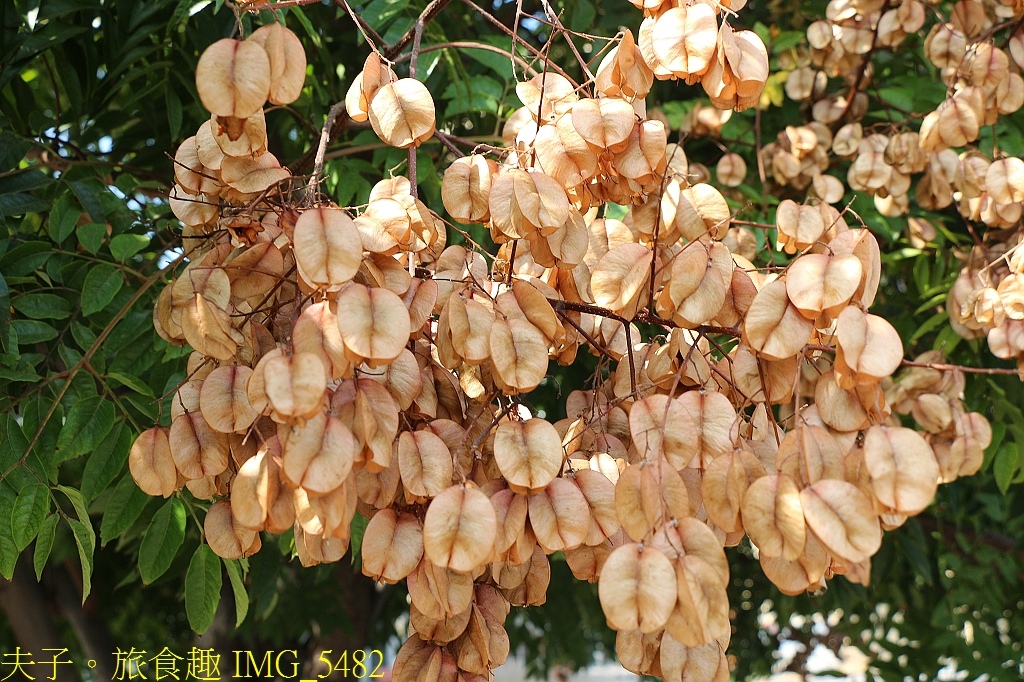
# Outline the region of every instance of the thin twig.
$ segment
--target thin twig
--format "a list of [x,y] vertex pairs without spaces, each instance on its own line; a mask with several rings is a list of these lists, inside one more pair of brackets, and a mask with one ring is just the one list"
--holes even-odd
[[320,200],[319,182],[323,170],[326,147],[336,120],[339,115],[346,106],[343,100],[334,104],[329,111],[322,130],[315,158],[313,173],[308,185],[309,190],[306,197],[307,205],[312,205]]

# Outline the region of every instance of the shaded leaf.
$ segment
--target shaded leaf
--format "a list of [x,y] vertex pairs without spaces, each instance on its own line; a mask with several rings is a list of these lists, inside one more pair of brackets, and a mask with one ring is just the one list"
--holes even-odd
[[220,559],[206,543],[199,545],[189,564],[185,579],[185,609],[191,628],[200,635],[207,630],[212,623],[219,603],[222,580]]
[[140,548],[138,566],[143,581],[147,584],[151,583],[161,576],[169,567],[184,539],[186,512],[184,505],[175,497],[166,502],[154,516],[144,535]]

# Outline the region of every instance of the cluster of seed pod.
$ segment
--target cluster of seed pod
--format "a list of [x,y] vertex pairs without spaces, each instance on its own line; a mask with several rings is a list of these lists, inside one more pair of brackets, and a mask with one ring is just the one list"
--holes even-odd
[[1024,277],[1024,254],[1020,249],[1019,235],[1011,237],[1014,243],[996,243],[991,248],[974,247],[966,257],[966,263],[947,296],[946,307],[953,328],[962,338],[973,339],[986,337],[990,351],[997,357],[1008,360],[1015,359],[1019,370],[1024,369]]
[[[988,335],[990,350],[1002,359],[1024,359],[1024,338],[1016,331],[1020,318],[1017,270],[1011,265],[1020,238],[1018,228],[1009,234],[1002,231],[1019,227],[1024,196],[1024,160],[993,149],[990,155],[974,147],[981,129],[1024,106],[1024,31],[1017,26],[1002,49],[992,41],[993,34],[1024,13],[1019,3],[964,0],[955,4],[947,18],[926,27],[928,12],[918,0],[889,3],[878,0],[831,0],[825,18],[807,28],[808,50],[798,49],[780,59],[789,70],[784,90],[791,99],[807,103],[811,121],[803,126],[789,126],[761,150],[764,167],[778,185],[809,190],[810,202],[839,203],[848,189],[871,195],[878,213],[891,217],[908,214],[913,199],[920,208],[936,212],[954,206],[965,220],[993,229],[986,245],[973,248],[964,258],[966,263],[949,296],[947,306],[954,329],[967,339]],[[865,128],[859,120],[867,111],[866,87],[872,76],[871,51],[898,47],[907,35],[925,32],[924,57],[937,68],[950,94],[914,128],[910,122]],[[779,248],[791,253],[797,248],[786,226],[811,226],[812,233],[819,230],[816,212],[805,206],[799,213],[804,222],[791,220],[792,207],[778,216]],[[690,135],[716,135],[721,129],[700,106],[692,112],[682,127]],[[718,171],[722,184],[743,182],[732,153],[722,156],[726,169]],[[844,78],[842,91],[829,93],[829,78]],[[922,228],[934,236],[934,227],[914,217],[910,229]],[[837,159],[848,161],[844,178],[834,176]],[[911,240],[922,246],[928,241],[912,235]],[[713,124],[700,124],[700,116]]]
[[745,110],[758,102],[769,74],[769,64],[767,51],[760,37],[752,31],[733,29],[728,20],[717,21],[720,14],[734,14],[746,5],[746,0],[732,0],[728,2],[675,2],[668,0],[630,0],[646,15],[638,31],[638,46],[643,60],[658,79],[681,79],[692,85],[699,82],[714,105],[722,109]]
[[[204,538],[219,555],[233,559],[259,550],[261,533],[294,530],[296,552],[304,566],[338,560],[346,553],[356,512],[369,519],[361,544],[362,571],[380,582],[408,581],[411,636],[397,653],[395,680],[485,679],[509,654],[504,623],[511,607],[543,604],[550,578],[549,554],[563,552],[575,576],[596,583],[622,664],[634,672],[681,680],[728,680],[729,564],[723,549],[749,538],[768,577],[787,593],[818,589],[836,572],[864,582],[883,533],[929,505],[939,482],[975,471],[990,437],[986,420],[962,407],[960,376],[917,367],[893,383],[904,356],[900,338],[888,321],[868,313],[882,274],[878,244],[867,229],[852,229],[827,201],[810,207],[786,201],[778,209],[779,247],[796,256],[785,269],[764,272],[753,266],[754,240],[748,229],[733,225],[725,198],[667,137],[661,120],[646,118],[644,98],[655,77],[678,76],[736,88],[729,106],[747,106],[756,89],[750,85],[745,41],[702,2],[674,7],[648,1],[638,44],[627,31],[583,88],[552,71],[517,85],[524,107],[508,120],[506,149],[458,158],[441,182],[444,207],[458,221],[484,223],[500,249],[489,268],[482,250],[446,245],[445,226],[401,176],[378,182],[360,215],[281,188],[289,173],[269,162],[254,92],[275,92],[238,59],[261,34],[292,46],[275,24],[242,41],[217,42],[201,59],[196,79],[215,72],[232,110],[200,93],[215,119],[178,152],[177,214],[199,246],[160,298],[153,320],[164,339],[193,346],[187,379],[172,396],[171,425],[146,430],[130,450],[131,473],[145,493],[168,496],[183,488],[208,501]],[[434,133],[433,104],[426,89],[371,55],[345,100],[352,117],[367,117],[384,142],[410,148]],[[564,418],[553,423],[533,414],[519,399],[543,383],[551,359],[570,364],[581,349],[602,357],[592,389],[571,391]],[[824,186],[815,149],[835,146],[823,124],[784,133],[798,170],[790,181]],[[254,164],[261,182],[236,188],[223,174],[233,158]],[[262,48],[271,73],[291,73],[296,54]],[[673,48],[663,35],[680,21],[695,27]],[[630,206],[623,221],[597,215],[608,201]],[[234,158],[218,141],[247,139],[248,149]],[[726,118],[705,112],[690,123],[712,129]],[[900,425],[901,413],[910,413],[927,435]],[[202,139],[208,133],[222,153],[214,160]],[[732,158],[718,175],[742,176]],[[713,23],[710,53],[706,43],[705,14]]]

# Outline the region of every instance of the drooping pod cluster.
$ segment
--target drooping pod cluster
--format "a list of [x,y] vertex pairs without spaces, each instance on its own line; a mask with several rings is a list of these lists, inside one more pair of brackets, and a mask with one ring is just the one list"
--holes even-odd
[[[980,148],[979,133],[1024,106],[1024,31],[1012,24],[1024,11],[1019,3],[966,0],[956,3],[946,18],[916,0],[886,3],[869,0],[834,0],[827,5],[825,17],[806,28],[807,45],[779,58],[788,70],[784,89],[790,99],[807,103],[808,123],[788,127],[761,150],[764,169],[778,185],[807,191],[810,202],[837,204],[848,199],[847,189],[872,196],[878,213],[891,217],[909,214],[913,202],[927,212],[955,208],[964,219],[986,230],[985,239],[963,255],[964,266],[948,297],[947,306],[952,327],[966,339],[987,335],[990,349],[998,358],[1023,360],[1024,338],[1017,330],[1024,315],[1018,303],[1021,208],[1024,197],[1024,160],[1001,151],[997,145]],[[862,120],[868,108],[868,86],[874,75],[869,57],[873,51],[898,48],[911,33],[924,37],[923,54],[948,88],[945,99],[922,119],[912,117],[883,125],[866,125]],[[698,105],[683,124],[684,131],[693,136],[718,135],[723,116]],[[723,185],[742,182],[747,170],[738,173],[734,153],[723,155],[717,175]],[[934,224],[917,217],[910,217],[911,242],[920,247],[936,235]],[[789,209],[778,214],[779,248],[791,253],[800,248],[788,235]],[[806,229],[819,230],[811,207],[804,207],[799,214]],[[842,79],[839,88],[830,88],[830,79]],[[1010,35],[995,39],[1001,29]]]
[[[965,411],[960,374],[916,367],[894,381],[904,355],[899,335],[887,321],[869,313],[882,275],[879,245],[869,230],[852,228],[830,203],[783,202],[777,211],[778,247],[794,257],[784,268],[757,269],[752,234],[737,224],[709,172],[668,141],[664,123],[647,115],[644,99],[656,76],[700,80],[716,103],[740,108],[755,103],[768,72],[764,46],[717,20],[721,5],[648,3],[638,42],[627,31],[583,86],[551,70],[516,86],[523,107],[507,121],[504,148],[456,158],[441,182],[444,208],[454,220],[483,224],[499,247],[491,263],[480,249],[446,245],[446,227],[401,175],[378,182],[358,215],[328,203],[316,205],[268,161],[260,107],[277,90],[258,68],[262,49],[270,74],[287,72],[298,56],[260,45],[293,45],[280,25],[204,52],[196,77],[220,73],[216,95],[201,95],[215,118],[178,151],[177,212],[195,249],[154,310],[154,324],[167,341],[192,345],[187,378],[172,397],[170,426],[148,429],[131,448],[131,474],[148,494],[168,496],[185,487],[199,500],[209,500],[204,537],[217,554],[233,559],[259,550],[261,533],[294,532],[295,550],[303,565],[337,561],[347,552],[355,513],[368,519],[360,550],[363,572],[381,582],[408,581],[411,631],[394,664],[395,680],[485,679],[510,653],[504,624],[511,607],[545,602],[552,553],[562,551],[576,578],[594,582],[626,668],[675,680],[728,680],[728,546],[752,542],[767,576],[787,594],[819,588],[836,572],[864,583],[884,532],[928,507],[939,483],[976,470],[992,435],[983,416]],[[350,114],[395,147],[414,147],[436,132],[428,90],[371,54],[345,99]],[[544,382],[551,360],[571,364],[581,350],[601,357],[591,388],[568,392],[564,419],[552,422],[532,413],[520,399]],[[785,131],[790,158],[779,162],[793,186],[826,186],[819,158],[835,142],[824,123]],[[233,185],[223,173],[235,158],[258,165],[252,184]],[[687,125],[713,131],[727,115],[697,111]],[[734,182],[744,174],[735,157],[716,169]],[[598,212],[608,202],[628,207],[621,221]],[[921,431],[903,427],[898,414],[909,414]]]

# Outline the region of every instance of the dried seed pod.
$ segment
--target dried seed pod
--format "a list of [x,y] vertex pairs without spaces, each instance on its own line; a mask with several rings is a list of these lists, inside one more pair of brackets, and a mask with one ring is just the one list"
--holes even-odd
[[133,444],[129,453],[129,469],[136,484],[148,495],[168,497],[177,490],[177,473],[169,442],[169,429],[162,427],[153,427],[142,432]]
[[355,362],[362,361],[373,367],[390,362],[399,356],[408,340],[411,330],[409,312],[401,298],[390,290],[379,288],[369,288],[357,283],[351,283],[339,292],[336,301],[336,312],[339,328],[349,358]]
[[335,416],[319,412],[300,426],[284,426],[280,436],[283,454],[281,462],[282,474],[291,485],[303,488],[311,494],[325,495],[335,490],[344,483],[360,454],[361,445],[347,425]]
[[247,383],[253,371],[247,367],[231,365],[225,365],[212,371],[203,382],[199,397],[201,410],[204,418],[211,428],[222,433],[244,432],[254,422],[258,415],[249,402],[247,394]]
[[700,434],[692,416],[679,399],[673,399],[665,395],[657,394],[634,402],[630,410],[629,422],[633,443],[641,457],[654,462],[663,456],[674,469],[686,468],[700,450]]
[[742,502],[747,489],[752,482],[767,474],[764,466],[748,449],[740,448],[714,459],[704,472],[701,482],[704,505],[709,518],[718,526],[727,532],[743,531],[740,513]]
[[903,345],[898,333],[889,322],[878,316],[868,314],[858,308],[852,306],[844,309],[837,318],[836,333],[836,360],[835,365],[837,381],[844,388],[851,388],[858,383],[874,383],[892,375],[901,364],[903,357]]
[[934,498],[939,477],[939,467],[931,447],[916,431],[901,427],[872,426],[864,435],[864,461],[871,478],[871,482],[875,497],[885,506],[899,514],[916,515],[925,509]]
[[374,131],[387,144],[401,148],[414,147],[433,136],[435,128],[435,115],[433,99],[425,86],[420,82],[411,78],[403,78],[383,85],[372,97],[369,103],[368,116]]
[[591,517],[586,499],[578,487],[565,478],[556,478],[544,489],[528,499],[530,525],[533,529],[540,547],[547,553],[579,547],[587,537],[590,527]]
[[204,535],[211,549],[220,557],[231,560],[241,558],[255,553],[260,547],[259,533],[236,524],[232,514],[230,502],[226,499],[221,499],[214,503],[207,512],[204,522]]
[[208,424],[200,412],[183,414],[172,421],[169,434],[169,443],[176,468],[186,480],[191,480],[220,475],[228,468],[228,444],[226,436],[213,430]]
[[407,498],[432,498],[438,495],[452,483],[454,468],[452,455],[444,441],[431,430],[411,431],[401,433],[398,444],[399,469]]
[[716,165],[716,172],[719,182],[728,187],[738,187],[745,179],[747,171],[746,161],[740,155],[733,153],[727,153],[722,156]]
[[322,409],[322,398],[326,392],[327,376],[323,362],[314,353],[297,353],[292,356],[280,355],[269,359],[263,366],[262,377],[267,400],[275,412],[283,417],[305,418]]
[[783,473],[761,477],[752,482],[744,495],[741,511],[744,527],[750,539],[764,555],[792,560],[797,558],[803,551],[807,535],[802,504],[802,494],[795,480]]
[[268,98],[272,104],[288,104],[298,99],[305,81],[306,67],[306,58],[304,49],[300,40],[292,31],[282,24],[275,22],[257,29],[246,39],[261,45],[268,55],[270,70],[270,84]]
[[615,97],[605,97],[597,99],[583,98],[572,106],[571,122],[578,134],[598,151],[606,150],[615,151],[626,142],[634,128],[636,118],[632,105],[625,100]]
[[256,113],[266,101],[271,88],[271,66],[267,52],[259,43],[225,38],[212,44],[203,51],[196,68],[196,86],[203,106],[218,116],[227,116],[244,119]]
[[380,582],[395,583],[410,575],[419,564],[423,555],[423,542],[422,525],[414,515],[389,509],[382,509],[371,518],[365,529],[361,547],[362,569],[364,574]]
[[486,222],[489,218],[489,208],[488,201],[493,177],[497,174],[498,168],[495,162],[477,154],[467,156],[456,159],[445,172],[441,187],[442,200],[446,209],[455,220],[462,222]]
[[786,283],[781,280],[775,280],[761,289],[752,302],[743,323],[742,331],[744,343],[768,359],[781,360],[794,356],[800,352],[811,336],[813,323],[800,314],[788,297]]
[[658,17],[653,27],[652,44],[654,54],[660,65],[691,84],[696,82],[709,68],[716,45],[718,26],[714,9],[709,5],[702,3],[696,3],[690,6],[673,7]]
[[343,210],[332,207],[321,207],[304,211],[296,222],[292,239],[296,265],[302,278],[312,286],[329,291],[337,291],[354,277],[360,266],[362,258],[360,234],[354,222]]
[[466,484],[450,486],[431,501],[424,519],[423,533],[425,554],[432,564],[458,572],[468,573],[484,563],[492,553],[497,534],[495,511],[488,498],[474,486]]
[[494,437],[494,457],[499,470],[513,491],[524,493],[545,489],[555,478],[561,469],[563,461],[563,451],[558,433],[550,423],[542,419],[534,418],[523,422],[503,421],[497,427]]
[[869,500],[861,490],[846,481],[838,480],[822,480],[800,491],[799,498],[808,527],[833,554],[849,561],[858,562],[869,558],[879,549],[881,542],[881,529]]
[[616,630],[639,630],[645,633],[652,633],[663,627],[668,620],[675,602],[675,572],[670,561],[658,550],[650,546],[631,543],[618,548],[608,557],[601,571],[598,589],[600,601],[609,626]]
[[597,304],[630,319],[634,316],[642,298],[647,294],[647,289],[651,274],[651,261],[655,257],[652,251],[641,244],[625,244],[611,249],[597,264],[592,273],[591,286]]

